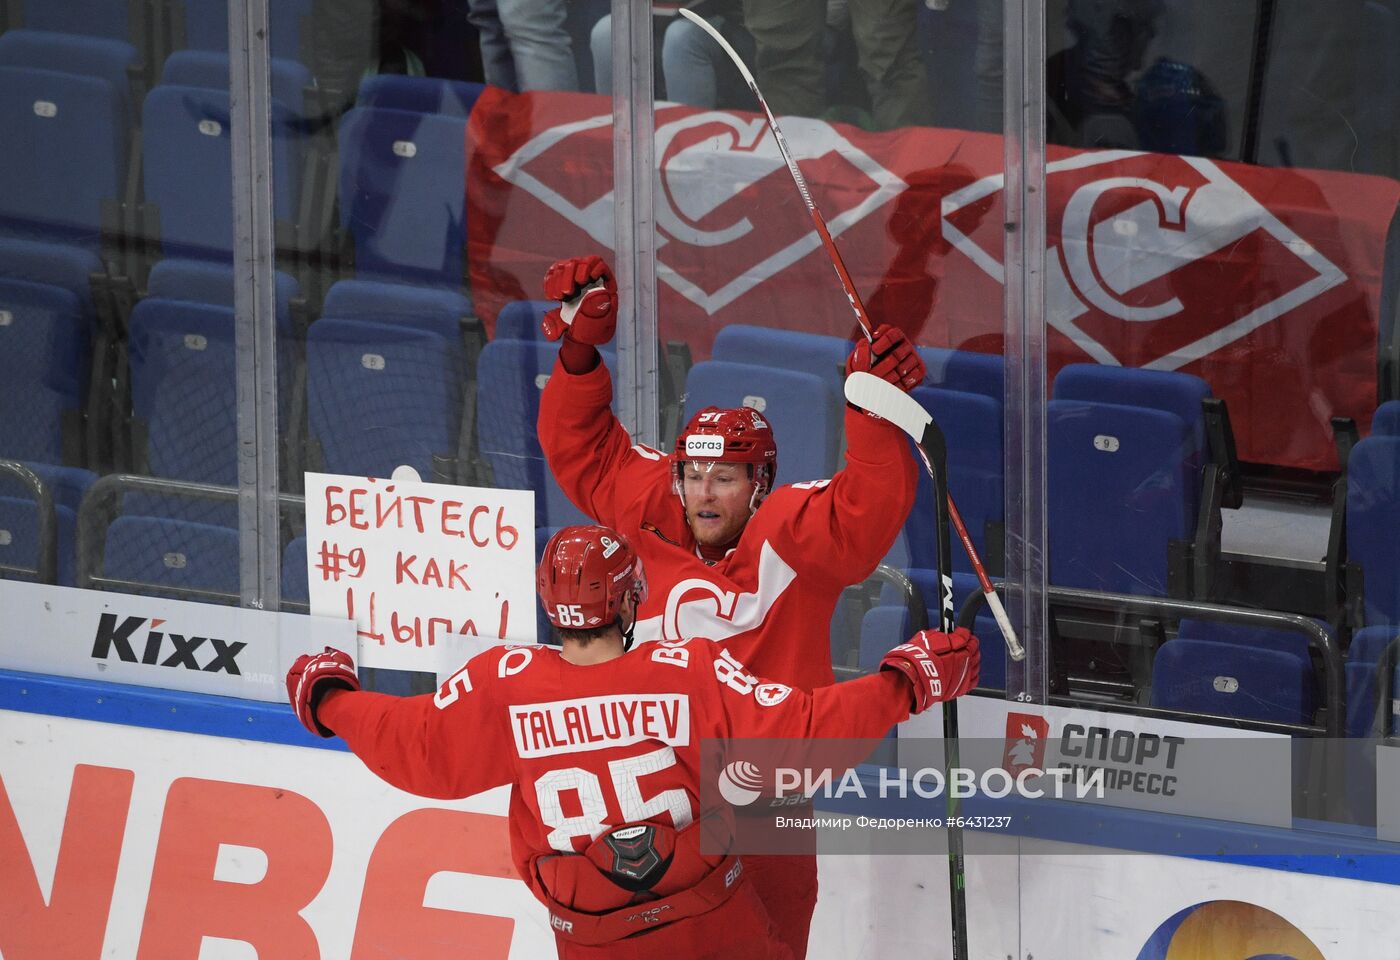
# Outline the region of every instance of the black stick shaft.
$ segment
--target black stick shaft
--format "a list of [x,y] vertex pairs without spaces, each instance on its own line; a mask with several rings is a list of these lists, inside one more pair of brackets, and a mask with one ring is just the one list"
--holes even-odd
[[[920,453],[934,486],[937,558],[940,581],[940,630],[950,633],[956,628],[952,595],[952,557],[945,438],[936,423],[929,422],[919,445]],[[947,798],[947,825],[953,960],[969,960],[967,932],[965,862],[962,829],[955,823],[960,811],[960,803],[949,788]],[[948,772],[960,766],[958,709],[956,699],[943,702],[944,737]],[[951,775],[944,782],[951,783]]]

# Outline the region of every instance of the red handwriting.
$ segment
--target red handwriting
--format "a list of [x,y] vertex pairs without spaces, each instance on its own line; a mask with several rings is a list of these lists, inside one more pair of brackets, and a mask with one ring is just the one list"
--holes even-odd
[[[367,615],[357,627],[357,636],[385,647],[391,643],[403,646],[428,647],[436,646],[439,638],[452,635],[479,636],[480,632],[472,618],[455,619],[447,617],[414,615],[395,609],[389,611],[386,630],[381,624],[377,593],[368,590]],[[509,599],[501,600],[498,592],[493,598],[500,602],[497,639],[505,640],[509,627]],[[348,619],[356,620],[357,600],[363,599],[363,587],[358,598],[354,587],[346,587],[346,611]]]
[[363,548],[353,548],[347,552],[342,552],[338,543],[332,543],[323,540],[318,551],[320,562],[313,568],[320,572],[322,581],[339,582],[343,573],[353,580],[362,577],[365,571],[366,560]]
[[362,531],[385,529],[413,530],[420,534],[431,532],[468,540],[483,549],[494,544],[507,551],[512,550],[520,541],[519,529],[506,522],[503,506],[493,507],[476,503],[469,508],[465,501],[396,494],[394,484],[380,489],[328,485],[325,490],[324,519],[328,527],[343,525]]
[[395,584],[411,583],[415,585],[470,591],[471,588],[466,579],[467,563],[451,559],[447,560],[445,567],[435,558],[430,557],[420,564],[418,555],[399,550],[396,554],[395,563]]

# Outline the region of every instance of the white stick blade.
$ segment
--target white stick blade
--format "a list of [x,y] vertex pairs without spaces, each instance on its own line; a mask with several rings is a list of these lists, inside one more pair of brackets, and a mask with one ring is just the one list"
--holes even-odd
[[918,442],[922,439],[925,426],[932,421],[931,415],[915,400],[897,386],[866,372],[854,372],[847,377],[845,383],[845,397],[852,404],[893,423]]
[[738,53],[718,31],[705,19],[686,8],[680,8],[677,12],[703,30],[717,42],[739,69],[741,74],[748,85],[755,88],[756,82],[746,65]]

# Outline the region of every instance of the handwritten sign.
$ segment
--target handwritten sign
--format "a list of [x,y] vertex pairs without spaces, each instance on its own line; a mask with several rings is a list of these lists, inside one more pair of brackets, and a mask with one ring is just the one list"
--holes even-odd
[[383,479],[308,473],[306,477],[307,545],[311,613],[354,619],[359,641],[358,662],[364,666],[436,673],[440,682],[472,656],[498,643],[535,643],[534,491],[471,488],[398,479]]

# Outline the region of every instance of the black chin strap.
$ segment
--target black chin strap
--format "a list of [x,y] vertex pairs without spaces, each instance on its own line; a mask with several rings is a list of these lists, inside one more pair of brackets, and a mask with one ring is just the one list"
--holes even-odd
[[634,632],[636,624],[636,613],[634,609],[632,621],[625,629],[621,625],[621,613],[616,621],[624,641],[624,653],[630,651],[634,641]]

